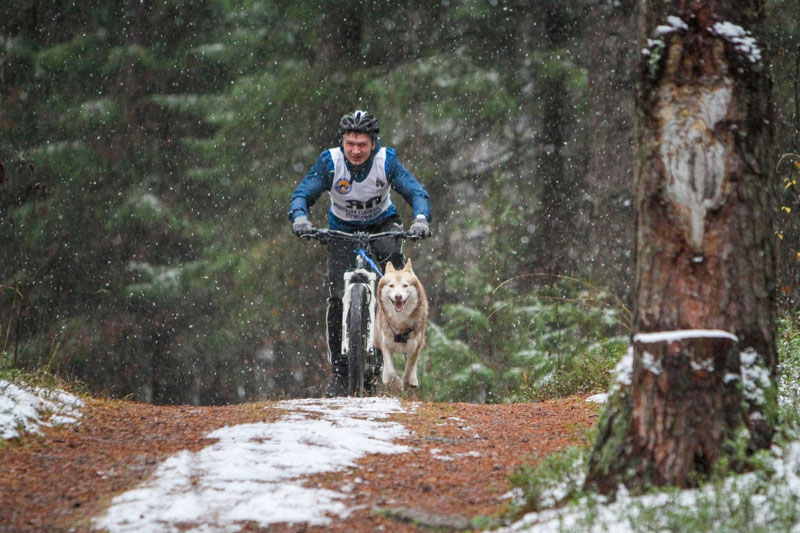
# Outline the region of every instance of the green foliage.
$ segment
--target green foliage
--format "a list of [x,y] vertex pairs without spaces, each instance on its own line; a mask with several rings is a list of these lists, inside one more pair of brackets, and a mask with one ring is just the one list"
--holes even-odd
[[586,351],[569,358],[566,364],[555,368],[543,379],[529,381],[527,372],[523,373],[523,377],[518,390],[513,397],[513,401],[540,401],[579,394],[598,393],[609,389],[614,376],[614,368],[628,346],[626,338],[616,337],[601,341],[588,347]]
[[776,166],[776,170],[781,181],[776,217],[777,229],[775,233],[778,253],[786,259],[786,263],[779,275],[779,297],[786,303],[790,304],[800,281],[797,275],[797,265],[800,260],[800,247],[797,243],[800,239],[800,155],[793,153],[785,153],[780,158]]
[[779,357],[779,374],[780,378],[778,404],[781,423],[781,430],[778,434],[778,439],[786,445],[793,440],[800,440],[800,315],[782,317],[779,321],[779,335],[777,344]]
[[800,236],[800,190],[798,183],[800,179],[800,142],[798,120],[800,116],[800,101],[797,97],[797,43],[800,38],[800,28],[788,21],[787,16],[793,17],[795,12],[786,3],[779,0],[768,0],[765,4],[767,20],[764,30],[771,54],[770,69],[775,114],[772,122],[775,127],[775,153],[781,155],[774,162],[774,173],[777,198],[773,213],[776,230],[775,246],[777,258],[778,296],[781,307],[797,312],[800,290],[799,248]]
[[583,494],[583,483],[587,453],[586,447],[572,446],[565,450],[546,456],[539,465],[525,465],[519,468],[509,476],[509,480],[517,495],[510,511],[513,514],[518,515],[530,512],[535,512],[559,504],[574,501],[577,496]]
[[800,316],[785,316],[778,319],[779,327],[779,334],[777,344],[779,356],[779,370],[783,388],[782,393],[791,392],[798,389],[797,385],[800,380],[798,373],[800,366]]
[[45,368],[41,368],[32,372],[28,372],[7,366],[4,361],[0,360],[0,380],[1,380],[27,387],[35,387],[54,391],[59,390],[66,390],[75,394],[86,394],[87,390],[85,384],[76,380],[66,380],[57,374]]
[[[619,336],[610,337],[621,330],[616,314],[625,310],[612,308],[613,302],[605,292],[584,288],[575,280],[564,279],[549,287],[541,287],[522,295],[512,292],[513,284],[503,286],[493,294],[487,312],[462,304],[449,304],[443,307],[440,325],[431,327],[420,393],[425,397],[438,400],[446,398],[462,401],[540,401],[546,399],[607,390],[616,364],[627,346],[627,339]],[[465,288],[465,279],[458,274],[449,279],[456,287]]]
[[[481,69],[470,63],[470,59],[459,53],[426,57],[394,70],[386,76],[376,79],[367,86],[368,93],[374,97],[381,108],[401,112],[408,109],[410,103],[424,112],[433,131],[445,131],[456,124],[466,125],[470,123],[483,121],[492,116],[504,115],[516,107],[514,99],[507,93],[498,89],[499,75],[494,71]],[[400,117],[393,112],[389,117],[391,123],[400,122]],[[418,87],[430,87],[430,92],[420,93]]]
[[484,403],[487,399],[488,391],[493,390],[495,382],[495,373],[481,361],[479,354],[472,350],[468,344],[460,340],[449,338],[443,329],[435,324],[430,324],[427,341],[428,345],[424,356],[424,370],[421,377],[420,394],[424,398],[436,401],[463,401]]
[[533,59],[537,66],[537,75],[544,80],[563,80],[563,85],[568,89],[579,93],[586,90],[588,82],[586,71],[571,60],[569,50],[557,49],[544,52],[538,52],[533,55]]
[[[102,37],[97,35],[90,35],[85,33],[71,39],[70,41],[44,49],[37,54],[35,66],[37,77],[47,83],[54,83],[72,86],[80,85],[98,76],[96,66],[102,59]],[[68,97],[75,97],[81,94],[71,94],[62,95]]]

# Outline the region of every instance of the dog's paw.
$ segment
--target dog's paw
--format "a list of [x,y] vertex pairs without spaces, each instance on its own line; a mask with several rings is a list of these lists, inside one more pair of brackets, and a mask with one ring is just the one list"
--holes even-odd
[[389,391],[399,392],[403,392],[403,383],[399,377],[395,374],[387,376],[384,376],[384,383]]
[[411,387],[403,392],[402,395],[404,399],[411,400],[418,400],[419,398],[419,389],[416,387]]
[[417,389],[419,385],[418,379],[415,372],[403,376],[403,386],[404,390],[408,390],[411,388]]

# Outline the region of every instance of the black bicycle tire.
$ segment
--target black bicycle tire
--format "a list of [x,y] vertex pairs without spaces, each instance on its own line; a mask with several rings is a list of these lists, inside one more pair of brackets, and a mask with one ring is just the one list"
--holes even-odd
[[350,306],[347,314],[349,338],[348,347],[348,396],[365,396],[365,366],[367,333],[366,329],[368,313],[367,288],[360,284],[355,284],[351,290]]

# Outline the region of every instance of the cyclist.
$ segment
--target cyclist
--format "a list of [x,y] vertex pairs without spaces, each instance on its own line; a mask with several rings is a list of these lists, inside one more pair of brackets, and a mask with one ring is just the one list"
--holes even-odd
[[[364,231],[375,233],[402,230],[402,223],[390,196],[390,189],[396,190],[412,207],[414,218],[408,232],[423,238],[431,235],[429,194],[397,158],[394,149],[382,146],[378,138],[379,128],[378,120],[366,111],[358,110],[341,117],[339,124],[339,146],[324,151],[291,195],[289,214],[293,231],[298,237],[311,232],[315,229],[309,218],[309,209],[324,192],[329,192],[331,200],[328,216],[330,229],[349,232]],[[325,395],[329,397],[345,395],[347,390],[347,359],[341,354],[343,278],[345,272],[352,262],[354,251],[353,245],[339,241],[327,243],[328,261],[329,295],[326,321],[327,325],[328,359],[332,366],[333,375],[325,390]],[[382,271],[389,260],[399,269],[404,263],[402,252],[402,239],[389,238],[375,241],[372,247]]]

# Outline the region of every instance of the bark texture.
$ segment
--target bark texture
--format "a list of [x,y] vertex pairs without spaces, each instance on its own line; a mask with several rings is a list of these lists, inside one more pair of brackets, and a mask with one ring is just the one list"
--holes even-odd
[[635,173],[637,206],[635,324],[631,365],[600,431],[591,464],[588,482],[609,493],[620,481],[635,487],[649,484],[687,486],[735,448],[734,442],[746,434],[749,451],[769,446],[772,436],[775,412],[776,351],[774,333],[774,262],[771,238],[773,193],[769,175],[769,83],[758,43],[762,2],[741,1],[675,2],[642,3],[640,17],[641,70],[636,104]]

